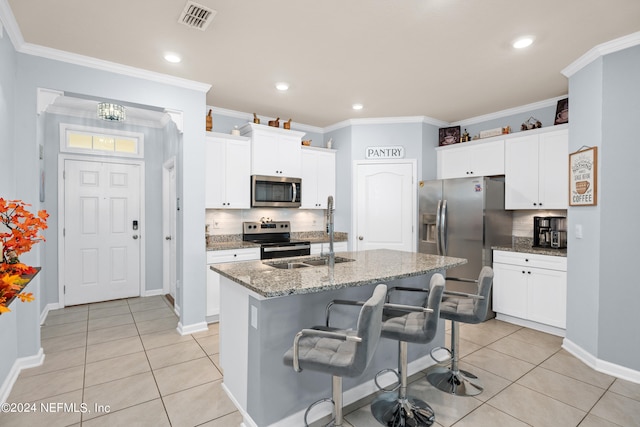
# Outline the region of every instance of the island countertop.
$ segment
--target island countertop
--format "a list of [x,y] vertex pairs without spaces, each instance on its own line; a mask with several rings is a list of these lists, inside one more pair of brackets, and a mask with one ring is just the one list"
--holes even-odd
[[270,266],[266,263],[283,262],[319,258],[312,256],[271,260],[266,260],[216,264],[209,267],[214,271],[229,279],[266,298],[312,293],[349,287],[361,286],[426,274],[455,267],[467,263],[466,259],[384,249],[356,252],[339,252],[335,256],[354,260],[335,264],[332,278],[328,266],[310,267],[291,269],[279,269]]

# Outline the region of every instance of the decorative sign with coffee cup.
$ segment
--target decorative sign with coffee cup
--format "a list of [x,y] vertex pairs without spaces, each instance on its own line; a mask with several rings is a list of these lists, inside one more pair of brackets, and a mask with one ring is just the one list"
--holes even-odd
[[556,114],[554,122],[554,125],[568,123],[569,119],[569,98],[564,98],[557,102]]
[[576,152],[569,155],[569,173],[570,177],[569,184],[569,206],[592,206],[597,205],[597,147],[584,147]]
[[439,128],[439,146],[451,145],[452,144],[460,143],[460,137],[461,133],[460,130],[460,126],[453,126],[455,127]]

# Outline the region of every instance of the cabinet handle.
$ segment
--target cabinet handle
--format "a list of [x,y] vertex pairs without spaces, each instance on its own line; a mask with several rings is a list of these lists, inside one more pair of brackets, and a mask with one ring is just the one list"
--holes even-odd
[[531,274],[531,272],[529,271],[526,273]]
[[537,206],[537,202],[536,204],[534,201],[533,206]]
[[525,271],[522,271],[522,274],[525,274]]
[[525,262],[529,262],[529,259],[525,259]]

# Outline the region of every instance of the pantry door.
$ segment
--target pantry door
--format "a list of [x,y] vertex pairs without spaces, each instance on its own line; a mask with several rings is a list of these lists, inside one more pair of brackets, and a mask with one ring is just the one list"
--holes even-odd
[[392,249],[412,252],[416,250],[416,240],[414,232],[414,225],[416,221],[416,191],[415,182],[416,164],[414,160],[393,162],[356,162],[354,166],[355,174],[355,204],[353,208],[355,221],[353,228],[355,235],[354,245],[357,251],[376,249]]
[[63,289],[65,306],[137,296],[141,295],[141,244],[142,240],[141,205],[141,165],[66,159],[64,163],[64,260]]

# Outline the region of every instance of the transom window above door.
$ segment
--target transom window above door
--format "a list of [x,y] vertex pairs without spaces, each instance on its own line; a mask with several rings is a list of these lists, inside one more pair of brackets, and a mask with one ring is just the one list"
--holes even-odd
[[143,150],[144,134],[136,132],[131,132],[111,130],[68,124],[60,124],[60,148],[61,152],[81,153],[103,156],[111,156],[141,158],[143,157]]

